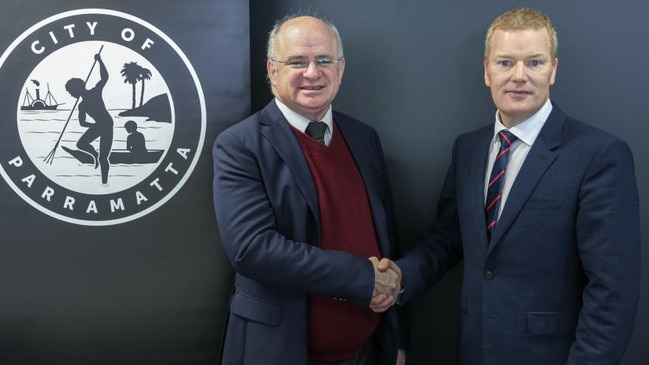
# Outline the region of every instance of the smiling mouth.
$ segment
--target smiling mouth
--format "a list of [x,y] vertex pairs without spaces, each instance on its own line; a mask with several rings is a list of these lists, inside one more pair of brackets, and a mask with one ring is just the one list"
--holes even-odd
[[322,87],[324,86],[304,86],[300,88],[301,90],[312,91],[318,91],[324,88]]
[[532,94],[531,93],[531,92],[523,90],[510,90],[506,91],[507,94],[522,95]]

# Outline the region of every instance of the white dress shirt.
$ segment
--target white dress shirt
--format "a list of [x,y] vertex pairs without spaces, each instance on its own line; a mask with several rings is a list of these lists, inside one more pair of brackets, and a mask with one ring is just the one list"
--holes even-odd
[[[526,157],[544,124],[552,110],[552,105],[549,98],[539,111],[526,120],[507,130],[518,138],[511,146],[509,157],[502,188],[502,195],[498,215],[500,216],[510,191]],[[486,202],[487,189],[494,161],[498,153],[500,146],[500,140],[497,134],[504,129],[508,129],[501,123],[498,110],[495,117],[494,132],[489,150],[488,162],[484,186],[484,198]]]
[[[275,98],[276,103],[281,112],[291,125],[295,128],[304,133],[308,125],[312,121],[300,114],[292,110],[287,106],[279,100]],[[332,110],[332,106],[330,105],[325,115],[321,121],[327,124],[327,128],[325,132],[324,141],[327,146],[330,144],[332,137],[333,127]]]

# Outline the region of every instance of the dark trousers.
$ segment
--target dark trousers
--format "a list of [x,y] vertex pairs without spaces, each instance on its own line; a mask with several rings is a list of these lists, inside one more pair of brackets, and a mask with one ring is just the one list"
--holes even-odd
[[347,360],[327,362],[309,361],[308,365],[378,365],[378,359],[376,347],[374,341],[370,341],[362,350],[353,357]]

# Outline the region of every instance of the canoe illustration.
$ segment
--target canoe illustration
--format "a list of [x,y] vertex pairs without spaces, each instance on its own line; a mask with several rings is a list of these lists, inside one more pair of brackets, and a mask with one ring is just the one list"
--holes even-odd
[[[149,150],[144,154],[136,154],[124,149],[113,149],[109,157],[110,164],[146,164],[157,163],[165,150]],[[94,158],[86,152],[61,146],[63,150],[64,150],[80,162],[84,164],[94,164]]]

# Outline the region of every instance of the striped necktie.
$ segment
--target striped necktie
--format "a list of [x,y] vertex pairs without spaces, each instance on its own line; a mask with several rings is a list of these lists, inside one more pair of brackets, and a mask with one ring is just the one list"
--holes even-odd
[[500,208],[500,204],[502,197],[502,188],[511,146],[517,137],[507,130],[501,130],[498,134],[500,141],[500,148],[495,160],[489,181],[487,191],[487,197],[485,205],[488,238],[490,239],[498,219]]

